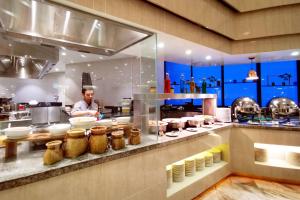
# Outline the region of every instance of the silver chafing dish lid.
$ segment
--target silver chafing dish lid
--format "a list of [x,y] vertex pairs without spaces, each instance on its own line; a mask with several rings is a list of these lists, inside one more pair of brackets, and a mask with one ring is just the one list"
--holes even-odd
[[237,98],[232,104],[232,111],[235,115],[236,113],[237,112],[247,114],[255,114],[259,112],[260,108],[260,107],[256,102],[256,101],[249,97],[239,97],[241,98]]
[[288,98],[283,98],[283,97],[281,98],[274,98],[270,101],[268,106],[272,113],[275,113],[281,115],[290,115],[298,113],[299,109],[299,108],[296,103],[292,100]]

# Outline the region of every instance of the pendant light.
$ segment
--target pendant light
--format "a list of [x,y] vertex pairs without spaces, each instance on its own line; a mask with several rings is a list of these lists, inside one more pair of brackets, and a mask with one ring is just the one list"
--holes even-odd
[[[257,74],[256,69],[255,71],[252,67],[248,72],[248,77],[246,77],[246,80],[256,80],[260,78],[257,76]],[[255,57],[249,57],[249,58],[251,61],[251,66],[253,63],[253,59],[254,61]]]

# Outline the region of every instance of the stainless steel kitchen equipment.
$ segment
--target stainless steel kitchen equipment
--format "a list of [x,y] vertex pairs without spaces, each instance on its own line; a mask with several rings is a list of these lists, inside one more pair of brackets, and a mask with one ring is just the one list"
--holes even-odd
[[127,25],[101,17],[74,9],[65,7],[52,1],[22,0],[0,0],[0,28],[2,37],[16,41],[21,41],[27,43],[48,46],[58,46],[73,50],[82,52],[99,54],[109,56],[113,55],[122,50],[145,39],[153,34],[153,33]]
[[286,118],[290,118],[288,117],[299,115],[299,108],[296,103],[292,100],[288,98],[274,98],[269,102],[268,106],[271,113],[273,119],[277,119],[281,117]]
[[248,97],[239,97],[241,98],[237,98],[232,104],[231,109],[233,119],[237,119],[240,121],[248,121],[248,120],[253,118],[256,115],[260,115],[261,111],[260,107],[256,102],[256,101]]
[[34,106],[31,106],[30,108],[32,120],[32,124],[46,124],[51,123],[60,122],[61,112],[61,108],[62,104],[61,103],[53,102],[40,102],[40,103]]

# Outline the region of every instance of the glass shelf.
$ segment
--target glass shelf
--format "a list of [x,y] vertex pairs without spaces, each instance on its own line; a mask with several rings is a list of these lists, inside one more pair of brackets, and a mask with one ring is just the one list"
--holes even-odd
[[153,94],[150,93],[146,94],[134,94],[134,100],[158,100],[175,99],[216,99],[217,97],[217,95],[215,94],[199,94],[189,93],[179,94],[169,93]]
[[224,84],[242,84],[247,83],[245,84],[254,83],[258,83],[256,82],[224,82]]
[[297,87],[297,85],[273,85],[275,86],[269,85],[262,85],[262,87]]

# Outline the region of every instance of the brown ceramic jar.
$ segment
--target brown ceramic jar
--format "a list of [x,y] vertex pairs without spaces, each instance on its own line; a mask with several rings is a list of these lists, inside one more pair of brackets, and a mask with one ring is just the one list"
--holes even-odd
[[129,144],[133,145],[137,145],[141,143],[141,133],[140,129],[134,128],[130,130],[132,131],[131,132],[128,141],[129,139]]
[[83,154],[87,151],[88,144],[88,140],[86,136],[85,135],[85,129],[77,128],[76,129],[72,129],[67,131],[67,139],[64,145],[65,157],[70,158],[75,158]]
[[61,148],[62,141],[58,140],[56,140],[46,143],[47,149],[45,153],[44,154],[43,159],[44,165],[50,165],[55,163],[63,159],[63,152]]
[[100,154],[105,152],[108,148],[108,139],[106,133],[107,128],[104,126],[96,126],[91,128],[91,134],[89,140],[89,144],[90,152],[94,154]]
[[131,130],[131,125],[127,123],[118,123],[118,128],[122,128],[124,132],[124,137],[127,138],[130,136]]
[[112,132],[111,137],[112,135],[111,146],[112,144],[112,149],[117,150],[125,148],[125,140],[123,136],[124,134],[123,130],[120,130]]

